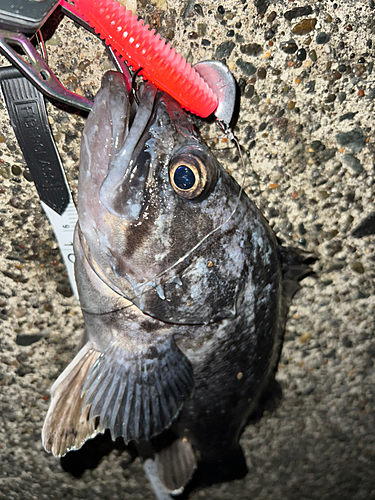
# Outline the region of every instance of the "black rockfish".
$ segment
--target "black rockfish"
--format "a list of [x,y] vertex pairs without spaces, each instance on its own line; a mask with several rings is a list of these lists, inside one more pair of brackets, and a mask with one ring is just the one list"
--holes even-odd
[[295,254],[281,248],[265,219],[236,182],[218,162],[194,128],[187,113],[170,97],[149,83],[144,84],[138,109],[133,119],[125,82],[121,74],[110,72],[105,76],[83,134],[79,175],[78,208],[79,221],[75,233],[76,277],[86,329],[85,344],[51,388],[52,399],[43,430],[44,448],[57,456],[81,447],[84,441],[109,428],[113,439],[121,435],[126,442],[137,441],[143,458],[152,460],[159,476],[168,491],[181,491],[199,464],[216,464],[223,480],[230,475],[231,463],[242,464],[237,474],[245,474],[246,466],[238,440],[249,416],[257,406],[261,394],[274,372],[278,360],[288,301],[298,286],[298,280],[309,271]]

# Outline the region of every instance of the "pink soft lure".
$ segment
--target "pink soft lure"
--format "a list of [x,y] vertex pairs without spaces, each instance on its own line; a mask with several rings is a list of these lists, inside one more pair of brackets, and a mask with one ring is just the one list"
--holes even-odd
[[[217,97],[200,75],[175,49],[158,34],[140,19],[115,0],[98,0],[94,3],[90,0],[74,0],[74,5],[80,15],[118,55],[122,57],[135,72],[140,67],[142,76],[170,95],[187,110],[201,117],[207,117],[215,111],[218,105]],[[62,5],[70,5],[63,0]]]

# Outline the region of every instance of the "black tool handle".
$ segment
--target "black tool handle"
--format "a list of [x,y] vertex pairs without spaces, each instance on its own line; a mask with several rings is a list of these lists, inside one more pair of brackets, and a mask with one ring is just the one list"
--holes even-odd
[[13,128],[41,200],[60,215],[64,212],[69,202],[70,197],[64,174],[63,168],[50,130],[43,95],[15,68],[11,66],[0,68],[0,82],[5,101]]

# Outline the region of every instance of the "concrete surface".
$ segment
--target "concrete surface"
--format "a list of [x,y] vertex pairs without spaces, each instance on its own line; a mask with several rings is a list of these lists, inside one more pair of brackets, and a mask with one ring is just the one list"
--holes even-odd
[[[315,252],[320,257],[314,266],[315,275],[304,280],[291,308],[278,375],[283,398],[277,408],[268,408],[261,419],[246,428],[241,440],[249,468],[247,478],[195,492],[190,498],[273,500],[375,500],[374,277],[374,168],[375,28],[373,0],[273,1],[222,1],[222,10],[217,2],[167,0],[156,4],[138,1],[138,12],[192,62],[213,58],[225,59],[243,90],[237,134],[249,153],[254,173],[247,173],[245,186],[284,244]],[[72,358],[83,327],[80,309],[69,292],[65,272],[53,233],[39,205],[37,195],[9,123],[4,103],[0,100],[0,396],[0,497],[9,500],[154,499],[139,462],[119,445],[95,467],[76,477],[62,469],[61,462],[43,451],[39,435],[49,402],[49,386]],[[102,73],[111,66],[100,43],[65,19],[47,44],[51,67],[70,88],[90,96],[97,91]],[[76,191],[80,136],[85,119],[78,114],[69,114],[48,104],[51,125],[74,192]],[[228,169],[240,180],[241,168],[235,149],[228,149],[219,132],[212,127],[202,130]],[[65,469],[78,471],[88,464],[68,458],[63,463]]]

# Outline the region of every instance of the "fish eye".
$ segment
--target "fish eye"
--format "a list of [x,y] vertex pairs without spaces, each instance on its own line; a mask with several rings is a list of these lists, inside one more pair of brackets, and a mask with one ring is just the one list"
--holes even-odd
[[207,194],[211,187],[213,178],[216,182],[216,174],[213,176],[206,164],[200,156],[189,152],[179,152],[172,160],[169,166],[169,173],[170,183],[175,192],[182,197],[188,200],[201,200]]

